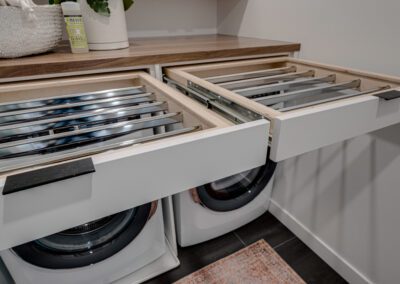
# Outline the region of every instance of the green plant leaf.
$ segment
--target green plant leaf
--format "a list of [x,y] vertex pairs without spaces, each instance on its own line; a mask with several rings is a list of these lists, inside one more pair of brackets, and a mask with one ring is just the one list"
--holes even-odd
[[[109,17],[110,15],[110,11],[108,3],[109,0],[86,0],[89,6],[97,13],[101,15]],[[123,0],[124,8],[126,12],[134,3],[134,0]],[[76,2],[76,0],[48,0],[50,5],[57,4],[61,4],[62,2],[71,1]]]
[[110,15],[110,10],[108,4],[108,0],[87,0],[87,2],[92,9],[97,13],[101,15],[109,17]]
[[134,0],[123,0],[124,8],[125,12],[126,11],[134,4]]

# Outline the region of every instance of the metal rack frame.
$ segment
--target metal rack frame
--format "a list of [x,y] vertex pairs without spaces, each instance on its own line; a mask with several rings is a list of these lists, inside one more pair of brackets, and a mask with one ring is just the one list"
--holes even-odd
[[[278,111],[286,112],[316,105],[368,94],[387,89],[390,86],[382,86],[368,90],[363,91],[359,90],[361,83],[360,79],[344,82],[336,82],[336,74],[330,74],[318,77],[315,77],[316,71],[312,69],[304,71],[298,71],[296,66],[266,69],[204,78],[208,82],[217,84],[219,86]],[[294,105],[285,106],[286,102],[292,102]],[[197,89],[201,88],[199,85],[194,88]],[[351,89],[352,93],[345,93]],[[193,82],[188,82],[189,86]]]
[[[44,163],[48,163],[90,155],[104,151],[129,146],[136,144],[200,130],[202,126],[184,127],[182,113],[176,112],[168,113],[168,103],[164,101],[157,101],[155,94],[146,92],[145,87],[137,86],[138,87],[125,88],[31,100],[22,101],[0,104],[0,172],[23,168]],[[117,142],[112,139],[119,138]]]

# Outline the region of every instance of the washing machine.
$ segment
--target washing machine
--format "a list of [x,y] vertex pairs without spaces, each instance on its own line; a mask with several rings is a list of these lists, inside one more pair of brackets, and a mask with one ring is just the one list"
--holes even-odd
[[1,256],[10,273],[17,284],[91,284],[112,283],[132,273],[157,259],[165,253],[164,232],[161,203],[156,201],[75,227],[1,252]]
[[264,166],[253,169],[195,188],[189,190],[179,194],[175,195],[173,199],[174,203],[176,224],[178,241],[179,245],[183,247],[197,244],[217,237],[227,233],[252,221],[267,211],[273,184],[276,163],[267,158]]

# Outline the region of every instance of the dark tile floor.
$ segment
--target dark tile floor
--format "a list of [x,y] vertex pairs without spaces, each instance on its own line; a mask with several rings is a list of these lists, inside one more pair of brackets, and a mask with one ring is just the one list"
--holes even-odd
[[160,283],[164,284],[173,282],[215,261],[231,254],[258,240],[263,239],[267,241],[277,252],[307,283],[324,284],[348,283],[342,278],[320,258],[312,251],[270,213],[266,213],[254,221],[238,229],[233,232],[207,242],[197,245],[185,248],[179,248],[179,257],[181,264],[179,267],[147,282],[147,284],[153,284]]

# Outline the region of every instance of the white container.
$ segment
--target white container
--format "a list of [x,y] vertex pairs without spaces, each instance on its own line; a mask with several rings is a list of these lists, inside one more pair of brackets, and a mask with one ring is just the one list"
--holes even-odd
[[34,19],[30,20],[27,15],[20,7],[0,7],[0,58],[11,58],[24,56],[46,52],[56,47],[62,38],[62,32],[63,20],[60,5],[44,5],[42,6],[34,6],[33,11]]
[[89,50],[108,50],[125,48],[129,47],[128,37],[124,7],[122,0],[109,0],[110,17],[109,17],[96,13],[88,4],[86,0],[81,0],[80,2],[82,15],[84,20],[85,28],[88,40]]

